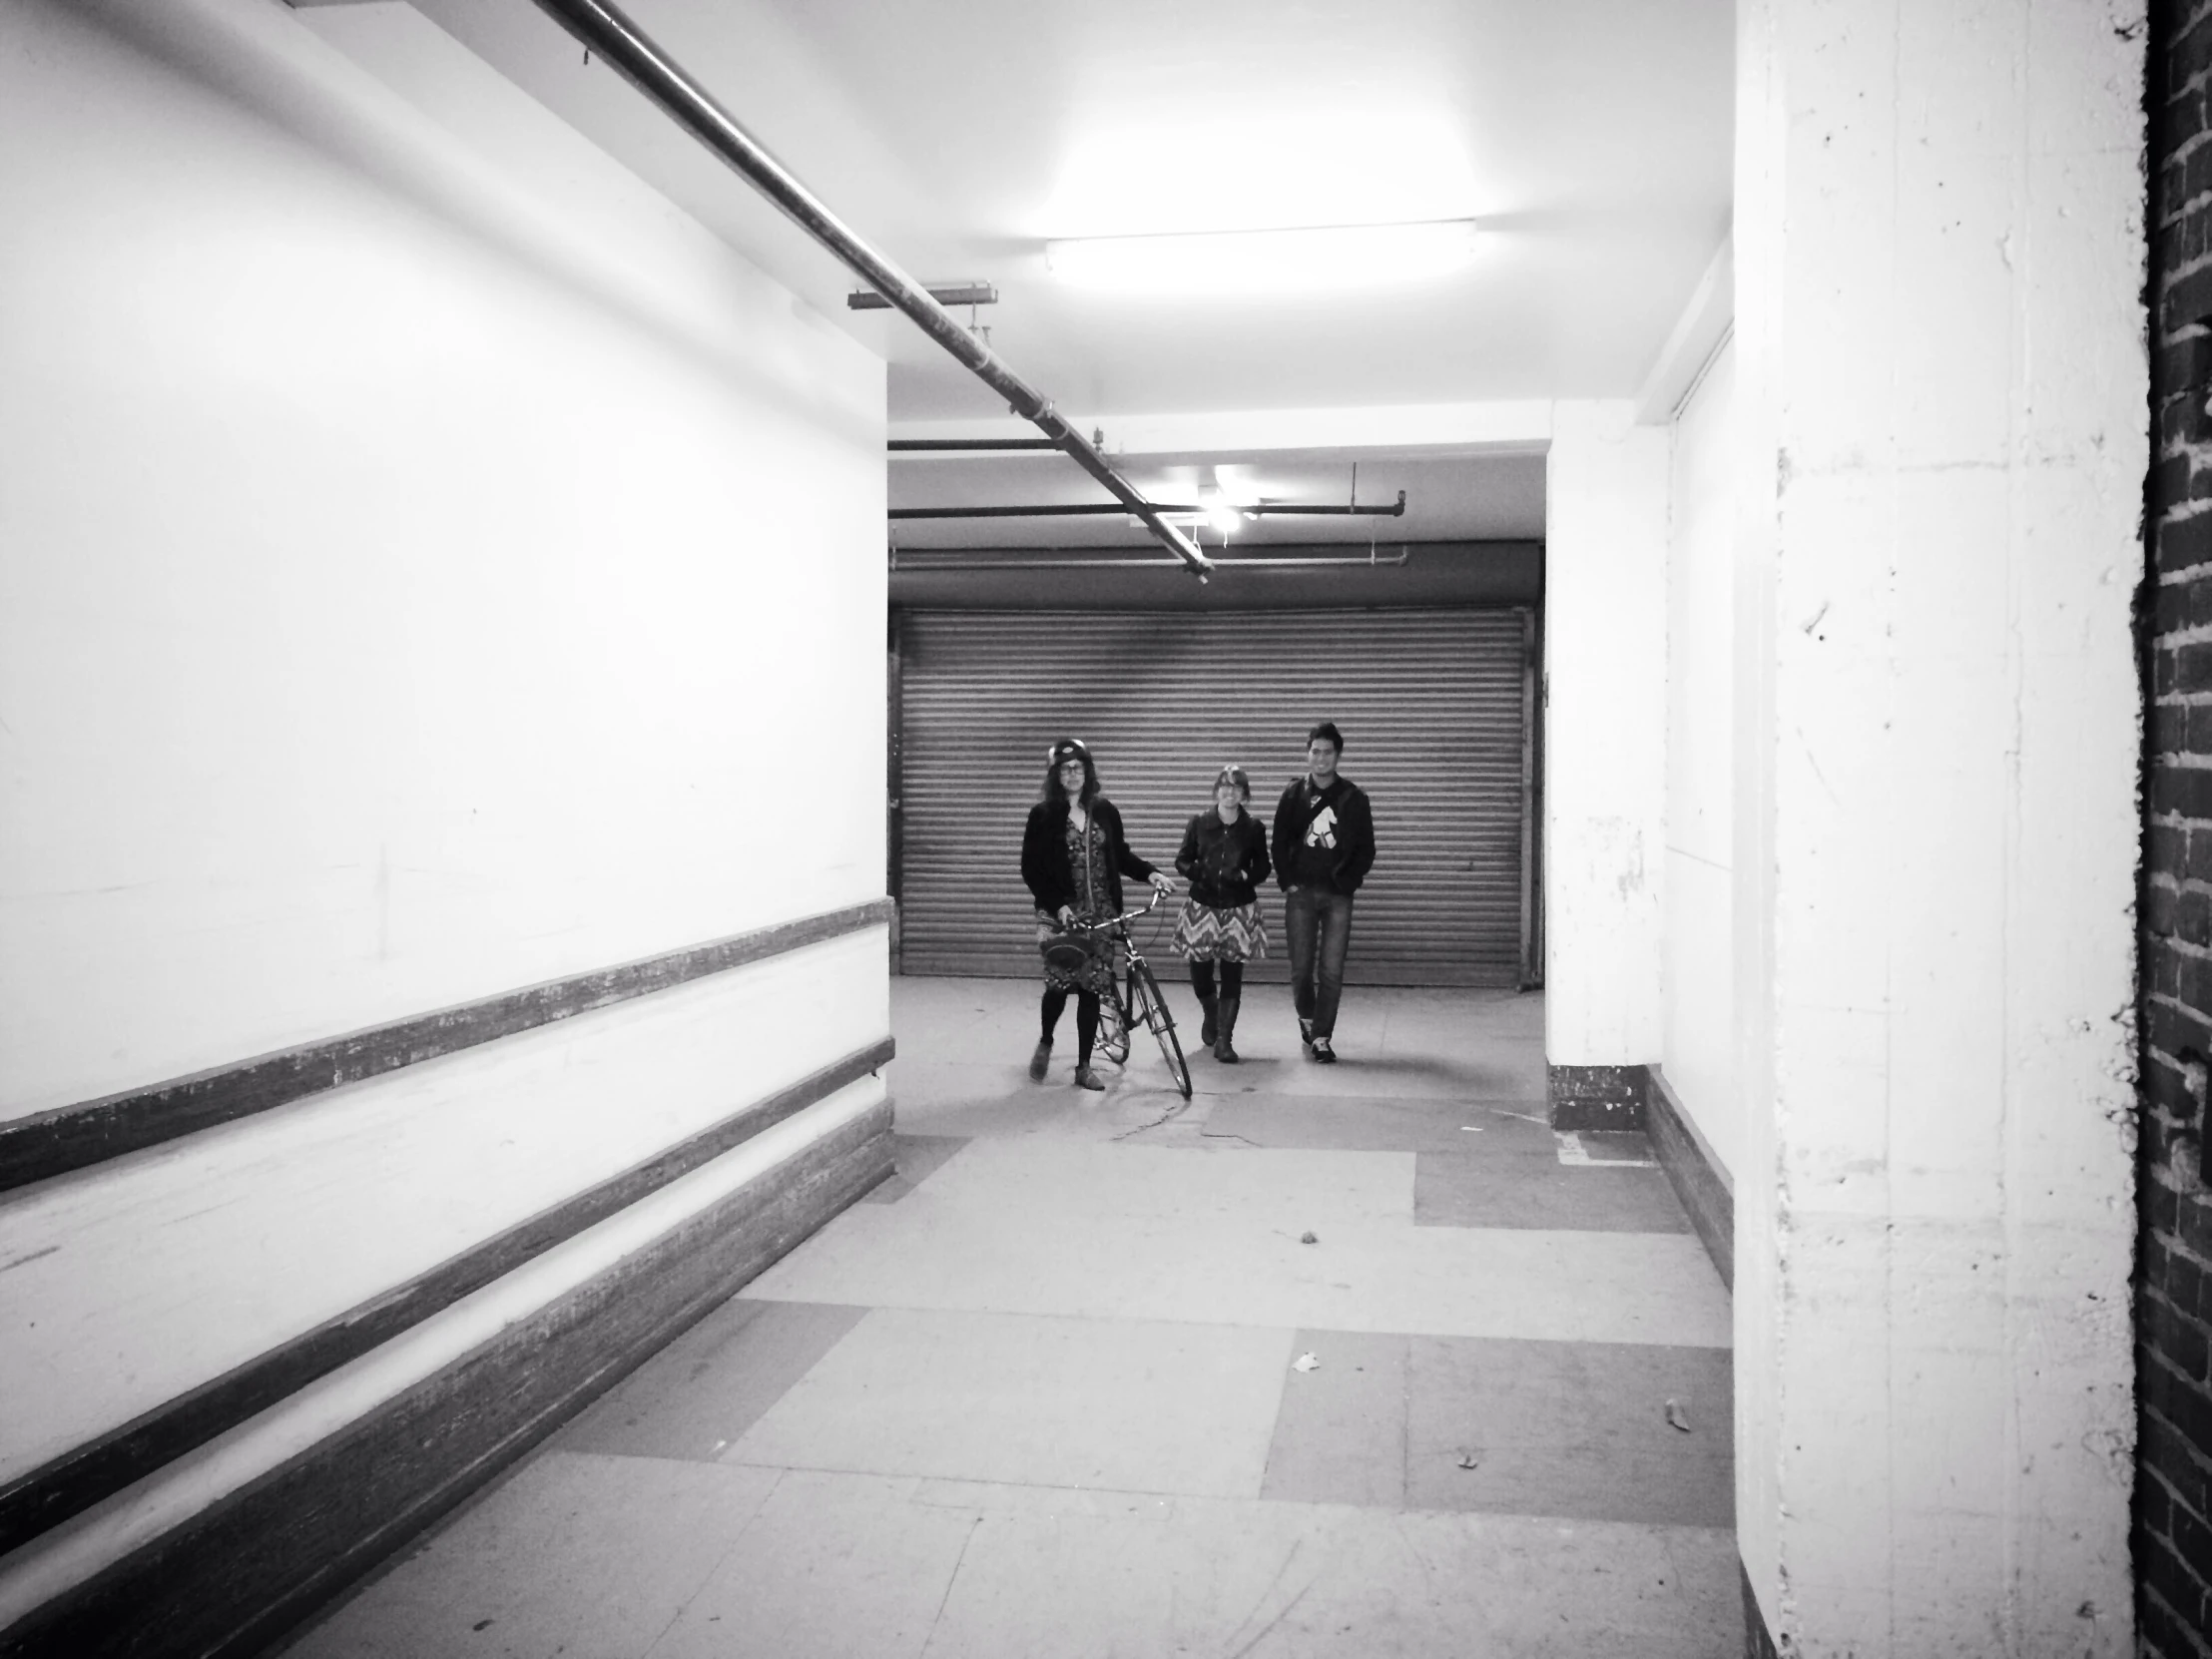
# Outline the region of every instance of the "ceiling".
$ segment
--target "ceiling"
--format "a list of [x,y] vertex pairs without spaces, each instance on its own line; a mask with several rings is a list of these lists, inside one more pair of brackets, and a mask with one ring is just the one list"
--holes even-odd
[[[1222,467],[1256,499],[1345,501],[1356,461],[1362,500],[1408,494],[1404,520],[1262,519],[1235,532],[1249,540],[1478,539],[1542,534],[1541,440],[1470,438],[1465,418],[1422,424],[1418,411],[1637,395],[1729,228],[1733,9],[1728,0],[1213,0],[1206,6],[1127,0],[1112,8],[991,0],[896,6],[877,0],[626,0],[635,20],[852,228],[923,282],[989,281],[1001,299],[975,312],[995,351],[1087,431],[1095,425],[1140,488],[1178,495]],[[414,0],[426,13],[887,359],[892,432],[1014,429],[994,396],[898,315],[846,311],[849,275],[524,0]],[[1449,276],[1317,296],[1127,296],[1072,290],[1045,267],[1046,238],[1467,218],[1482,225],[1473,263]],[[893,504],[1104,499],[1071,463],[1053,457],[894,461]],[[900,546],[1135,544],[1143,533],[1120,519],[899,524]],[[1264,438],[1254,411],[1379,409],[1408,416],[1374,430],[1315,422],[1304,439]]]

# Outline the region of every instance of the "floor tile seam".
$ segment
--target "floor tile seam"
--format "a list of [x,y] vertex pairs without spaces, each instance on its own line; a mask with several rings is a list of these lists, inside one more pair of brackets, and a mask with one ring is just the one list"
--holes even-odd
[[[732,1460],[723,1466],[871,1482],[943,1482],[1013,1491],[1146,1499],[1175,1503],[1240,1505],[1367,1517],[1381,1515],[1447,1521],[1470,1521],[1572,1528],[1595,1526],[1734,1542],[1736,1526],[1677,1521],[1651,1521],[1494,1508],[1430,1507],[1405,1504],[1371,1504],[1251,1494],[1103,1484],[1085,1485],[964,1475],[859,1469],[833,1465],[761,1463]],[[996,1508],[985,1502],[939,1500],[915,1490],[893,1500],[921,1507],[972,1515],[979,1520],[1023,1518],[1038,1511],[1014,1507]],[[773,1486],[737,1535],[751,1529],[769,1507]],[[1108,1523],[1120,1517],[1106,1514],[1085,1517]],[[1141,1525],[1162,1524],[1149,1517]]]
[[725,1547],[717,1553],[712,1563],[687,1593],[683,1595],[668,1619],[638,1654],[638,1659],[650,1659],[663,1645],[692,1607],[715,1581],[760,1521],[762,1515],[784,1483],[786,1471],[779,1469],[743,1521],[731,1535]]
[[948,1574],[938,1603],[916,1659],[925,1659],[942,1625],[945,1611],[949,1605],[954,1587],[976,1535],[987,1517],[978,1511],[971,1518],[952,1566]]
[[[1490,1237],[1500,1240],[1520,1240],[1533,1235],[1580,1244],[1590,1241],[1698,1241],[1694,1229],[1672,1230],[1473,1226],[1418,1219],[1409,1203],[1404,1213],[1306,1218],[1311,1222],[1351,1229],[1373,1229],[1380,1235],[1386,1231],[1411,1235],[1440,1232]],[[1133,1216],[1098,1212],[1086,1213],[1061,1211],[1058,1218],[1064,1222],[1101,1223],[1175,1222],[1190,1220],[1188,1212],[1148,1211]],[[800,1262],[809,1250],[804,1245],[787,1260]],[[1710,1263],[1699,1243],[1698,1260]],[[981,1215],[982,1206],[973,1206],[974,1212]],[[890,1222],[867,1224],[888,1227]],[[876,1206],[881,1211],[892,1206]]]
[[[1401,1092],[1348,1093],[1317,1093],[1300,1090],[1282,1090],[1264,1093],[1258,1084],[1248,1088],[1209,1088],[1197,1083],[1193,1100],[1283,1102],[1309,1107],[1318,1105],[1379,1106],[1398,1110],[1440,1110],[1446,1106],[1485,1111],[1532,1107],[1540,1111],[1523,1114],[1535,1119],[1549,1103],[1541,1093],[1501,1093],[1492,1095],[1412,1094]],[[1033,1098],[1041,1105],[1057,1101],[1049,1085],[1038,1085],[1035,1096],[1017,1091],[963,1103],[972,1108],[1003,1106],[1015,1101]],[[927,1131],[911,1131],[918,1138],[971,1139],[998,1139],[1007,1137],[948,1135]],[[963,1062],[939,1061],[930,1063],[972,1070],[999,1070]],[[1064,1104],[1090,1115],[1101,1108],[1069,1100]],[[1171,1089],[1133,1091],[1173,1099]],[[893,1084],[890,1097],[895,1110],[897,1091]],[[930,1106],[943,1108],[945,1101],[930,1101]],[[1008,1075],[1020,1078],[1018,1068]],[[1066,1088],[1072,1096],[1074,1084]]]
[[762,1298],[750,1300],[918,1314],[1017,1320],[1050,1320],[1105,1325],[1156,1325],[1227,1331],[1296,1334],[1307,1329],[1351,1336],[1439,1340],[1535,1342],[1562,1345],[1630,1347],[1635,1349],[1668,1348],[1714,1353],[1734,1353],[1733,1343],[1663,1342],[1614,1337],[1544,1337],[1518,1333],[1469,1333],[1457,1330],[1371,1330],[1359,1328],[1187,1319],[1168,1314],[1124,1314],[1049,1312],[891,1302],[828,1302],[821,1298]]
[[1119,1325],[1160,1325],[1229,1331],[1275,1332],[1291,1338],[1298,1328],[1276,1324],[1194,1320],[1160,1316],[1042,1312],[900,1303],[825,1303],[815,1298],[750,1298],[742,1291],[737,1299],[786,1303],[797,1306],[825,1306],[861,1309],[866,1312],[891,1312],[1017,1320],[1045,1320],[1072,1323]]
[[[832,1464],[764,1462],[735,1457],[723,1459],[723,1466],[777,1471],[779,1475],[804,1474],[881,1481],[949,1481],[1027,1491],[1210,1502],[1269,1502],[1256,1494],[1103,1484],[1079,1485],[1060,1482],[917,1471],[912,1469],[864,1469]],[[912,1493],[900,1501],[987,1516],[991,1511],[973,1504],[929,1502]]]
[[1612,1239],[1678,1239],[1696,1236],[1694,1228],[1687,1226],[1680,1230],[1632,1229],[1568,1229],[1537,1227],[1480,1227],[1446,1221],[1416,1218],[1411,1224],[1415,1228],[1432,1231],[1487,1233],[1516,1233],[1539,1232],[1555,1236],[1596,1237]]
[[1425,1519],[1452,1519],[1474,1517],[1552,1527],[1575,1528],[1588,1525],[1627,1528],[1658,1533],[1708,1534],[1735,1542],[1737,1527],[1678,1521],[1650,1521],[1628,1518],[1573,1515],[1492,1507],[1431,1507],[1409,1504],[1352,1503],[1262,1495],[1256,1502],[1270,1507],[1342,1510]]

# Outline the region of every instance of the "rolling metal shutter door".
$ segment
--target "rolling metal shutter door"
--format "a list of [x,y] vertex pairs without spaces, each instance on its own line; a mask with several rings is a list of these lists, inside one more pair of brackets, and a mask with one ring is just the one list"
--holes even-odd
[[[1037,971],[1032,903],[1019,877],[1020,835],[1054,737],[1071,733],[1092,746],[1104,793],[1118,806],[1137,855],[1170,869],[1187,819],[1210,806],[1210,780],[1224,762],[1242,764],[1254,779],[1253,809],[1265,826],[1286,783],[1304,771],[1304,731],[1315,719],[1334,718],[1347,735],[1343,772],[1371,796],[1380,857],[1358,900],[1347,979],[1383,984],[1516,985],[1522,964],[1527,611],[1466,610],[1110,614],[908,611],[901,616],[902,837],[900,964],[910,974],[1028,975]],[[1286,979],[1280,893],[1270,881],[1261,894],[1275,953],[1252,976]],[[1146,952],[1177,973],[1164,927]]]

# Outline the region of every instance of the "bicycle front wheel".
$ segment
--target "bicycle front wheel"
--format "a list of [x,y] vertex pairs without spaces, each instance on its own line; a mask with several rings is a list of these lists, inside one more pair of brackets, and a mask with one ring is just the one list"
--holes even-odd
[[1156,979],[1146,964],[1138,961],[1130,966],[1129,991],[1133,1025],[1139,1017],[1156,1037],[1173,1080],[1186,1102],[1192,1097],[1193,1089],[1191,1075],[1180,1046],[1174,1022]]
[[1120,1066],[1126,1063],[1130,1049],[1130,1024],[1124,989],[1118,985],[1112,993],[1099,998],[1100,1013],[1096,1044],[1098,1051],[1114,1064]]

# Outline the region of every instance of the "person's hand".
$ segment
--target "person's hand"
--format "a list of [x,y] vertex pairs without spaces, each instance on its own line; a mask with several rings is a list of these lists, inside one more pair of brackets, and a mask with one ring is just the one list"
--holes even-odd
[[1164,895],[1171,895],[1177,891],[1177,885],[1173,878],[1156,871],[1150,878],[1151,886]]
[[1063,926],[1072,924],[1075,918],[1071,905],[1064,904],[1059,907],[1058,918]]

